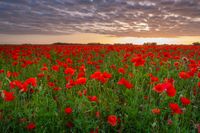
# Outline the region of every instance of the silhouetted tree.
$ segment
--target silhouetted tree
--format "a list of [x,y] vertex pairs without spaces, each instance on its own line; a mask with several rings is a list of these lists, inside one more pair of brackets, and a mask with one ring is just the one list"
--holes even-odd
[[195,46],[200,46],[200,42],[193,42],[192,44]]
[[158,44],[155,42],[146,42],[148,43],[144,43],[143,45],[148,46],[156,46]]

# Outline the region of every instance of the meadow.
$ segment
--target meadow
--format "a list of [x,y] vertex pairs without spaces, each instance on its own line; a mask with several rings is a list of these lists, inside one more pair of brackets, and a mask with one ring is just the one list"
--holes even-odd
[[174,46],[167,45],[159,46],[117,45],[70,45],[66,46],[58,45],[40,45],[28,46],[0,46],[0,133],[6,133],[17,132],[21,133],[25,132],[46,133],[57,132],[61,133],[70,132],[93,133],[130,133],[145,132],[149,133],[153,132],[158,133],[195,133],[200,132],[200,46],[184,46],[180,45]]

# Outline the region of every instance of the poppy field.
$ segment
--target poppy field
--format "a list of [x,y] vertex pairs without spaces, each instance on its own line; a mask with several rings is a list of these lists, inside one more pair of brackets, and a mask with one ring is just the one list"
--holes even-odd
[[17,132],[21,133],[25,132],[46,133],[57,132],[61,133],[70,132],[95,133],[120,133],[153,132],[158,133],[162,132],[193,133],[200,133],[200,46],[184,46],[180,45],[174,46],[169,45],[157,46],[121,45],[69,45],[65,46],[61,45],[22,45],[20,46],[0,46],[0,132],[3,133]]

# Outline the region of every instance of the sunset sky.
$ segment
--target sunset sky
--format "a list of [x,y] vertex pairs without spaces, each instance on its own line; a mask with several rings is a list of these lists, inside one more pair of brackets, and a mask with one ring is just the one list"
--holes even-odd
[[0,0],[0,44],[18,44],[25,43],[42,44],[58,42],[77,43],[88,43],[92,42],[109,43],[127,43],[142,44],[145,42],[156,42],[160,44],[168,43],[169,44],[190,44],[196,41],[200,41],[200,0]]

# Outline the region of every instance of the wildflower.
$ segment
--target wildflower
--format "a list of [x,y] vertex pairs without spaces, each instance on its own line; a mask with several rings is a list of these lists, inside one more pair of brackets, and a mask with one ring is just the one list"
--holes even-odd
[[118,82],[117,84],[122,85],[124,85],[127,89],[131,89],[133,86],[129,81],[124,78],[121,78]]
[[98,110],[95,114],[97,119],[98,118],[100,117],[100,112]]
[[119,68],[118,71],[120,74],[125,74],[125,72],[124,68]]
[[0,69],[0,74],[3,73],[4,73],[4,69]]
[[137,56],[137,57],[132,58],[131,62],[135,64],[134,65],[137,67],[138,66],[144,66],[145,62],[145,61],[141,56]]
[[3,90],[2,96],[6,102],[9,102],[14,100],[15,99],[14,92],[8,92],[5,90]]
[[176,93],[176,90],[172,83],[171,83],[167,81],[168,82],[158,84],[152,89],[158,93],[163,93],[161,92],[166,91],[167,95],[170,97],[174,97]]
[[30,123],[25,127],[29,130],[34,130],[32,129],[36,128],[36,125],[32,122]]
[[10,71],[6,71],[8,72],[6,74],[8,78],[10,78],[12,74]]
[[57,91],[61,90],[61,88],[60,87],[56,87],[52,90]]
[[154,76],[152,76],[150,77],[151,83],[154,83],[159,81],[159,78]]
[[97,78],[101,77],[101,72],[99,71],[97,71],[93,73],[90,77],[92,79],[99,79]]
[[88,96],[88,99],[92,102],[97,102],[98,98],[97,100],[97,96]]
[[81,71],[78,73],[77,79],[78,78],[85,77],[85,72]]
[[181,97],[180,99],[182,104],[184,105],[188,105],[192,102],[190,100],[184,97]]
[[68,107],[66,108],[65,109],[65,113],[69,115],[72,113],[72,108]]
[[25,81],[27,84],[31,84],[34,88],[35,87],[37,86],[37,79],[35,78],[29,78]]
[[68,89],[71,89],[75,84],[74,80],[70,79],[66,85],[67,90]]
[[159,108],[155,108],[151,110],[153,114],[160,114],[160,112],[161,112]]
[[82,77],[78,78],[75,82],[75,84],[80,85],[82,85],[86,84],[86,78]]
[[97,71],[93,73],[90,77],[91,79],[95,79],[100,81],[102,83],[106,83],[108,80],[109,79],[113,76],[111,74],[107,72],[103,72],[103,73],[99,71]]
[[198,86],[200,89],[200,82],[198,82]]
[[107,121],[111,126],[116,126],[117,122],[117,117],[114,115],[109,115]]
[[104,75],[102,75],[103,77],[108,79],[112,77],[112,75],[111,74],[107,72],[103,72],[102,74]]
[[66,74],[74,75],[75,73],[75,69],[71,68],[66,68],[64,72]]
[[66,61],[68,64],[72,64],[74,62],[69,58],[67,58]]
[[40,69],[43,71],[47,71],[48,69],[48,67],[46,66],[44,66]]
[[45,76],[45,74],[44,73],[40,73],[36,76],[39,78],[41,78]]
[[165,85],[166,91],[169,97],[174,97],[176,93],[176,89],[174,87],[171,83],[165,83]]
[[54,87],[55,85],[55,83],[53,82],[48,82],[48,86],[50,87]]
[[189,73],[185,72],[180,72],[179,74],[179,78],[186,79],[190,78],[190,77]]
[[165,89],[163,86],[163,84],[159,83],[161,84],[158,84],[152,89],[158,93],[162,93]]
[[51,67],[52,70],[58,72],[59,70],[59,66],[57,65],[55,65]]
[[179,66],[179,62],[174,62],[174,65],[177,69]]
[[171,109],[173,114],[182,114],[182,111],[178,105],[179,104],[174,103],[170,103],[169,106]]
[[198,78],[200,78],[200,72],[197,74]]

